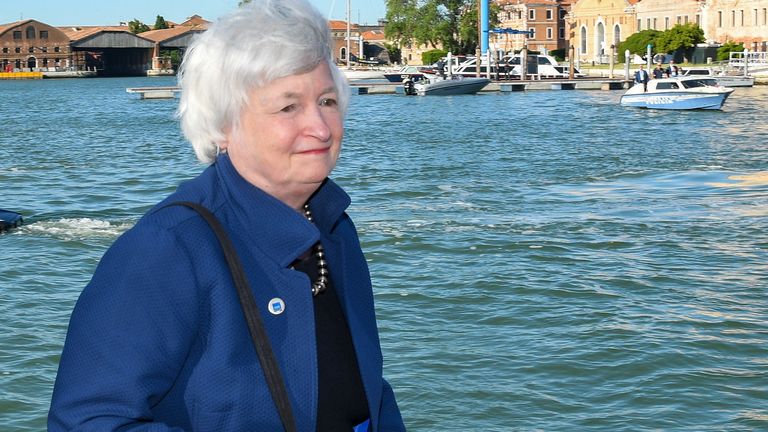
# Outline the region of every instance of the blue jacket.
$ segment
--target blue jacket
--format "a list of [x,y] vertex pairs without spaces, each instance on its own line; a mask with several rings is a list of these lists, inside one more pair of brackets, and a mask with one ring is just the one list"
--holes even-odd
[[[139,430],[144,431],[280,431],[280,421],[255,353],[231,277],[219,245],[211,229],[197,213],[179,206],[161,208],[167,203],[180,200],[199,202],[212,211],[227,229],[241,259],[282,370],[299,431],[315,432],[318,381],[313,306],[309,277],[288,266],[320,238],[327,254],[332,278],[348,321],[370,410],[372,431],[401,431],[405,429],[391,388],[382,375],[382,360],[369,273],[353,223],[345,212],[351,199],[329,179],[310,199],[315,225],[294,210],[250,184],[239,175],[225,154],[195,179],[181,185],[177,191],[142,218],[108,249],[73,311],[55,385],[48,421],[50,431],[76,430],[83,431]],[[266,305],[276,297],[284,300],[285,312],[273,316]]]

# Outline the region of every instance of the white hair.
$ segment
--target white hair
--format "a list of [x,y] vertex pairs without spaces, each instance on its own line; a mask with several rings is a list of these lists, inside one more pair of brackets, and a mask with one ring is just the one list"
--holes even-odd
[[180,119],[182,132],[192,145],[199,160],[205,163],[213,163],[218,152],[219,145],[225,138],[226,131],[235,130],[238,126],[240,115],[247,104],[252,91],[282,77],[310,72],[322,62],[328,63],[338,95],[338,101],[342,114],[346,113],[350,92],[348,82],[333,62],[330,29],[327,20],[306,0],[254,0],[214,23],[207,31],[195,38],[185,55],[179,73],[179,84],[182,90],[177,114]]

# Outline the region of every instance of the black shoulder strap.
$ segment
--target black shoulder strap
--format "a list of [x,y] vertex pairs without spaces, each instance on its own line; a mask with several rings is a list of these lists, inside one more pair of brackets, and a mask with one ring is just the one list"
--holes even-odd
[[167,205],[166,207],[177,205],[188,207],[199,213],[206,221],[214,232],[222,248],[234,282],[253,343],[255,348],[271,393],[286,432],[296,432],[296,427],[291,408],[290,402],[280,370],[265,329],[257,306],[236,251],[219,220],[205,207],[197,203],[182,201],[178,201]]

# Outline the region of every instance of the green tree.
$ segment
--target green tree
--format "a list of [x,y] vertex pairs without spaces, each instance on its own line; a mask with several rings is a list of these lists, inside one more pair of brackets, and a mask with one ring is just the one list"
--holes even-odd
[[647,45],[651,44],[654,51],[658,51],[656,48],[656,40],[661,33],[659,30],[647,29],[631,35],[624,41],[620,42],[618,47],[619,57],[619,61],[627,61],[623,58],[625,50],[629,50],[630,54],[635,54],[643,56],[647,54]]
[[161,29],[165,29],[169,28],[168,24],[167,23],[163,17],[159,15],[157,15],[155,24],[153,28],[155,30]]
[[694,48],[696,44],[703,42],[705,40],[703,31],[699,26],[694,23],[678,24],[670,29],[665,31],[657,37],[656,42],[657,46],[655,51],[661,53],[673,53],[680,50],[685,51]]
[[144,32],[151,30],[150,29],[147,25],[137,19],[134,19],[128,23],[129,31],[132,33],[136,34]]
[[[474,53],[478,42],[478,0],[387,0],[387,24],[385,31],[387,37],[400,46],[425,45],[434,47],[441,45],[445,49],[456,54],[469,53]],[[498,16],[499,6],[493,3],[490,10],[490,27],[498,26]]]
[[737,43],[731,41],[724,43],[721,47],[717,49],[717,53],[716,56],[718,61],[722,61],[729,60],[730,56],[730,52],[743,52],[744,48],[743,43]]

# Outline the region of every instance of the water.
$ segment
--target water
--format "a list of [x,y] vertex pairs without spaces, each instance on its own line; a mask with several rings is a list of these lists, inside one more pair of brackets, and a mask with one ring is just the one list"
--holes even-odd
[[[434,98],[390,96],[353,96],[343,154],[334,176],[354,197],[351,210],[372,270],[388,380],[393,384],[410,431],[508,431],[623,430],[734,431],[768,430],[768,146],[768,86],[737,90],[721,112],[660,112],[618,107],[621,92],[551,91]],[[139,100],[124,92],[126,87],[172,84],[171,79],[97,79],[0,82],[0,125],[3,156],[0,161],[0,207],[23,212],[27,225],[0,238],[0,428],[4,431],[42,431],[70,310],[105,249],[148,208],[201,169],[177,130],[174,100]]]

